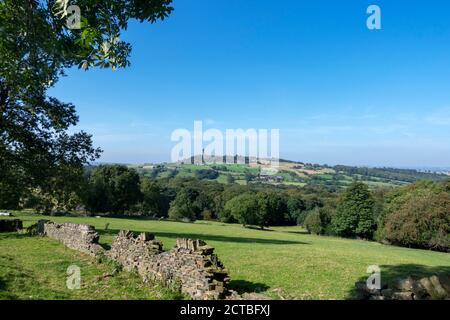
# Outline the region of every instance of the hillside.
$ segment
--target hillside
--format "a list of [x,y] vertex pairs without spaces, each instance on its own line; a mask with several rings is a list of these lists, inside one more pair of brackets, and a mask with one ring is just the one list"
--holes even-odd
[[174,177],[196,177],[203,180],[215,180],[221,183],[237,183],[241,184],[254,183],[267,183],[276,185],[321,186],[331,190],[338,190],[343,189],[355,180],[361,181],[367,184],[372,188],[400,186],[422,180],[442,181],[450,178],[448,174],[442,173],[426,172],[410,169],[357,167],[340,165],[332,166],[297,162],[286,160],[280,160],[279,169],[276,173],[268,174],[271,170],[269,165],[261,162],[242,164],[231,163],[221,164],[206,164],[176,163],[129,165],[142,175],[155,178]]
[[[100,245],[110,246],[114,236],[121,230],[145,231],[154,233],[157,239],[162,241],[165,249],[171,248],[179,237],[202,239],[214,248],[218,256],[230,273],[231,279],[230,286],[239,292],[259,292],[276,299],[348,299],[352,297],[355,282],[368,278],[367,267],[374,264],[379,265],[382,271],[382,281],[388,282],[398,277],[414,276],[418,277],[449,273],[450,263],[447,253],[390,246],[373,242],[311,235],[300,227],[274,227],[267,231],[244,228],[240,225],[200,221],[193,223],[149,220],[133,218],[57,217],[41,216],[24,212],[13,212],[17,217],[23,220],[25,228],[40,219],[49,219],[59,222],[85,223],[95,226],[100,235]],[[99,262],[87,256],[66,248],[56,241],[43,237],[33,237],[15,233],[0,234],[0,261],[4,267],[0,271],[0,278],[3,284],[0,299],[178,299],[176,295],[160,288],[145,285],[133,273],[121,272],[113,273],[114,266],[106,262]],[[65,279],[67,267],[72,264],[76,264],[83,268],[83,284],[81,290],[67,290]]]

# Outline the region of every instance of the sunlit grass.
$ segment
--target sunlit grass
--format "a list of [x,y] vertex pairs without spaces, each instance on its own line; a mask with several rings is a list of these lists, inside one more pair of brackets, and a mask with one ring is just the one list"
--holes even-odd
[[[110,244],[114,235],[121,229],[153,232],[164,244],[165,249],[170,249],[174,244],[177,237],[200,238],[216,248],[216,252],[229,270],[232,279],[231,286],[239,291],[258,291],[277,299],[345,299],[350,297],[355,282],[368,276],[366,272],[368,265],[381,265],[383,280],[389,280],[395,276],[418,275],[443,272],[450,272],[450,254],[384,245],[374,242],[308,235],[301,227],[279,227],[264,231],[244,228],[238,225],[199,221],[195,223],[185,223],[136,219],[100,218],[88,217],[50,217],[56,221],[69,221],[77,223],[87,223],[95,226],[101,235],[100,240],[101,244]],[[173,298],[167,294],[158,295],[157,290],[145,288],[137,277],[124,273],[100,283],[95,283],[78,292],[67,292],[64,288],[65,271],[68,265],[75,262],[81,264],[87,277],[87,283],[91,283],[95,277],[105,272],[111,266],[95,264],[92,259],[68,249],[50,239],[6,236],[2,235],[0,239],[0,254],[2,266],[6,265],[8,269],[0,268],[0,277],[10,279],[13,271],[21,272],[16,283],[7,285],[8,290],[1,297],[6,298],[8,294],[22,298],[32,297],[53,298],[57,297],[66,298]],[[16,214],[23,220],[26,227],[42,217],[34,214]],[[38,279],[27,286],[22,283],[28,274]],[[48,294],[52,288],[59,288],[55,294]],[[41,270],[46,270],[42,275],[37,275]],[[108,231],[104,228],[109,222]]]

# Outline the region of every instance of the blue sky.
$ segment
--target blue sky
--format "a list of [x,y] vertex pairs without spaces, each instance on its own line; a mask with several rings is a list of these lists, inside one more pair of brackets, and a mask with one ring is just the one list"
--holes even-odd
[[[174,0],[175,11],[167,20],[153,25],[133,23],[122,38],[133,44],[130,68],[114,72],[110,70],[71,70],[50,92],[58,98],[76,104],[81,123],[73,130],[82,129],[93,134],[95,144],[105,150],[101,161],[132,163],[168,161],[174,142],[169,141],[172,131],[178,128],[193,130],[194,120],[203,120],[206,128],[280,128],[280,154],[282,158],[316,163],[408,167],[450,167],[450,2],[445,0],[395,1],[374,1],[224,0]],[[382,12],[382,30],[368,30],[366,26],[366,9],[371,4],[380,5]]]

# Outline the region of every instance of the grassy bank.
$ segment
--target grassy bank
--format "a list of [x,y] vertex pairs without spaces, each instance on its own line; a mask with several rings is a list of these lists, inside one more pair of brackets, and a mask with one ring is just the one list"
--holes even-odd
[[[372,242],[308,235],[301,227],[280,227],[265,231],[243,228],[239,225],[208,222],[185,223],[136,219],[69,217],[50,217],[54,221],[63,222],[87,223],[95,226],[100,234],[100,243],[106,246],[110,244],[114,235],[121,229],[153,232],[164,244],[165,249],[172,247],[177,237],[201,238],[216,248],[216,252],[230,272],[233,288],[239,291],[259,291],[277,299],[350,299],[355,281],[366,278],[366,268],[371,265],[380,265],[382,272],[382,279],[386,281],[398,276],[450,273],[450,254],[389,246]],[[113,299],[130,298],[170,299],[176,297],[168,291],[144,286],[137,276],[123,272],[111,277],[102,278],[103,274],[110,272],[115,267],[107,263],[98,264],[91,258],[69,249],[50,239],[13,234],[0,234],[0,298],[98,298]],[[81,267],[84,284],[83,290],[73,291],[65,289],[65,271],[70,264],[76,264]],[[44,217],[26,213],[15,213],[27,226]]]

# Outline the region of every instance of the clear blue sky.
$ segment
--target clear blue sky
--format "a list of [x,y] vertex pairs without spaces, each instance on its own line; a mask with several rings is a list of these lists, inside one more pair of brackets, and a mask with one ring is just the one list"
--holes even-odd
[[[171,132],[179,127],[193,130],[193,120],[203,120],[208,126],[222,130],[229,128],[280,128],[280,157],[299,161],[334,164],[385,166],[450,166],[450,2],[446,0],[345,1],[255,0],[174,0],[175,11],[167,20],[153,25],[133,23],[122,38],[133,44],[130,68],[114,72],[110,70],[68,70],[68,76],[60,81],[50,93],[61,99],[75,104],[80,116],[78,128],[93,134],[95,144],[105,150],[101,161],[133,163],[168,161],[174,143],[170,141]],[[382,11],[382,30],[371,31],[366,28],[366,10],[369,4],[378,4]]]

